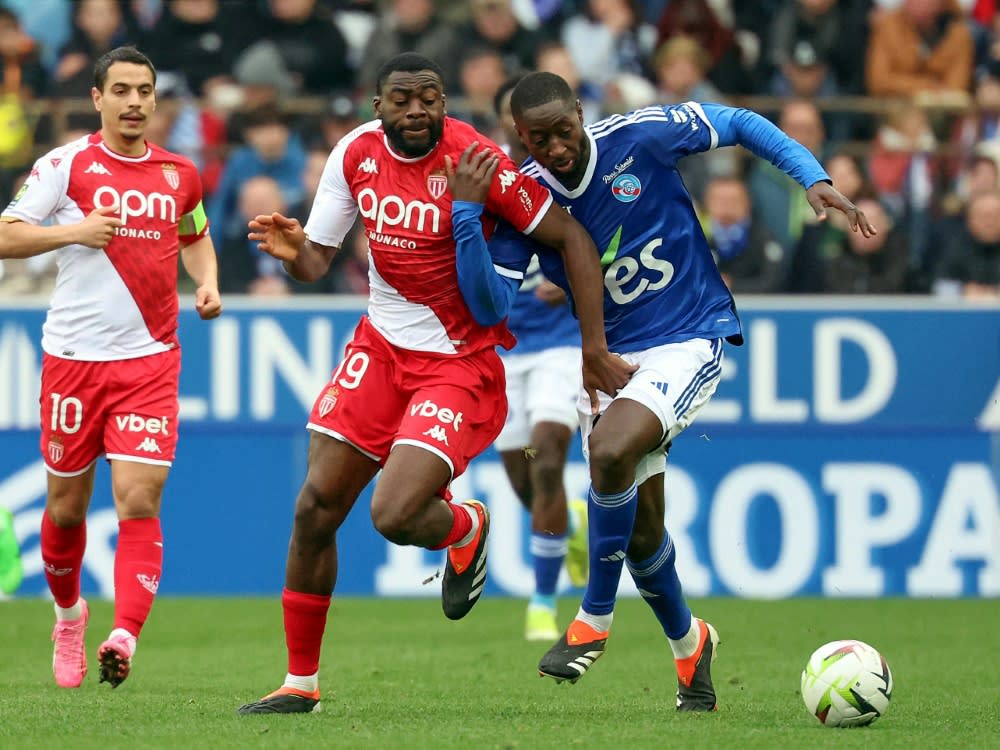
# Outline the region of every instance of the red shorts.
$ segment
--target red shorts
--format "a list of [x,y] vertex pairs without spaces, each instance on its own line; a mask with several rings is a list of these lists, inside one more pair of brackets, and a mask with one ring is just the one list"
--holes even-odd
[[376,331],[367,318],[362,318],[340,364],[314,404],[309,419],[309,429],[345,440],[383,465],[395,443],[418,445],[439,456],[450,466],[453,478],[463,473],[472,459],[491,445],[503,426],[507,411],[503,363],[494,350],[488,349],[465,357],[447,357],[400,349],[390,344]]
[[45,354],[43,358],[41,385],[41,451],[49,470],[56,475],[70,476],[84,472],[103,452],[110,459],[119,459],[169,466],[174,458],[177,441],[178,396],[181,350],[175,350],[135,359],[95,362],[68,360]]

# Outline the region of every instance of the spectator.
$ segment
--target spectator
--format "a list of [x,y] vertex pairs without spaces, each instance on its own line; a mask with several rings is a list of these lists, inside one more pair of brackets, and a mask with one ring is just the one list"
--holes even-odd
[[904,0],[898,9],[887,11],[875,21],[868,44],[866,77],[868,93],[875,96],[911,96],[920,94],[941,101],[965,102],[971,84],[974,52],[972,36],[968,24],[952,0]]
[[246,235],[245,222],[240,223],[237,208],[237,200],[240,188],[250,178],[263,175],[273,178],[280,186],[285,204],[292,204],[302,199],[304,192],[302,177],[305,165],[305,151],[297,135],[291,132],[282,113],[277,108],[267,107],[248,113],[244,131],[245,144],[233,150],[224,168],[217,191],[209,204],[208,211],[213,236],[220,245],[228,235],[238,232]]
[[478,130],[485,133],[490,132],[496,125],[496,119],[493,112],[493,101],[496,93],[507,77],[502,56],[494,48],[486,46],[473,46],[465,49],[459,67],[459,82],[462,95],[461,104],[455,108],[453,115],[471,124]]
[[[709,62],[708,55],[693,38],[678,35],[660,45],[653,59],[653,66],[658,89],[657,101],[664,104],[671,104],[689,101],[725,103],[725,98],[705,76]],[[701,202],[707,183],[715,177],[731,176],[737,173],[739,153],[732,149],[721,149],[690,155],[679,162],[678,167],[685,185],[696,202]]]
[[[786,261],[790,257],[801,235],[804,226],[815,221],[815,213],[804,197],[803,192],[795,182],[765,159],[755,158],[750,169],[748,180],[755,215],[784,248]],[[814,103],[808,100],[794,99],[785,103],[781,110],[778,125],[786,134],[798,141],[821,160],[825,142],[825,131],[819,111]]]
[[24,106],[25,102],[43,94],[46,84],[46,74],[40,63],[34,41],[22,29],[17,16],[10,10],[0,6],[0,79],[2,83],[0,94],[0,122],[4,123],[0,135],[0,195],[10,195],[17,176],[31,163],[35,123]]
[[[59,51],[58,61],[53,78],[52,95],[56,101],[66,98],[88,98],[93,81],[93,66],[97,59],[106,52],[127,42],[131,34],[126,25],[119,0],[81,0],[74,7],[72,33],[70,39]],[[91,106],[86,112],[68,112],[67,126],[74,129],[91,129],[98,123]]]
[[458,51],[461,47],[455,26],[443,20],[436,14],[433,0],[392,0],[387,11],[381,14],[377,25],[370,37],[361,58],[358,80],[359,87],[367,93],[375,91],[377,71],[384,62],[405,51],[412,51],[437,61],[444,70],[446,90],[458,90]]
[[721,21],[707,0],[670,0],[662,14],[657,25],[659,44],[679,34],[694,38],[709,55],[710,63],[708,77],[724,94],[744,94],[753,93],[753,82],[750,70],[744,59],[744,53],[733,31]]
[[168,0],[162,15],[146,36],[142,47],[157,63],[159,71],[178,71],[183,74],[190,90],[198,97],[205,95],[214,80],[228,77],[237,57],[251,40],[258,38],[263,25],[253,9],[254,4],[229,5],[223,13],[219,0]]
[[970,199],[966,213],[966,225],[963,232],[951,238],[944,252],[944,256],[937,269],[933,286],[934,293],[943,296],[960,296],[966,299],[993,302],[1000,300],[1000,190],[991,190],[974,196]]
[[359,224],[351,230],[345,244],[349,251],[337,265],[333,275],[334,285],[333,292],[339,294],[368,295],[370,290],[369,271],[369,256],[368,241],[363,227]]
[[512,75],[523,70],[530,70],[544,37],[538,32],[532,31],[522,26],[513,12],[510,0],[470,0],[472,16],[470,22],[459,28],[458,36],[463,45],[487,46],[496,50],[502,56],[506,75]]
[[881,199],[891,212],[895,220],[905,226],[911,243],[911,258],[915,267],[922,265],[927,245],[931,219],[944,177],[941,159],[936,155],[937,145],[926,111],[912,103],[903,103],[889,110],[878,132],[869,157],[869,172]]
[[569,18],[562,27],[562,41],[571,54],[582,81],[588,85],[603,88],[622,75],[645,76],[649,72],[646,63],[655,48],[657,37],[656,29],[643,21],[638,3],[631,0],[587,0],[583,12]]
[[349,52],[345,38],[333,21],[333,15],[314,0],[268,0],[267,9],[263,19],[264,39],[251,45],[244,54],[252,55],[259,44],[274,46],[286,70],[294,77],[295,89],[306,95],[329,95],[336,90],[351,89],[354,85],[354,73],[348,64]]
[[816,223],[805,229],[794,257],[788,287],[793,292],[849,295],[854,294],[899,294],[907,290],[905,284],[908,268],[908,254],[905,233],[896,229],[890,216],[876,199],[863,198],[856,203],[879,231],[870,237],[851,231],[840,221]]
[[240,186],[237,202],[237,212],[240,222],[233,222],[234,228],[226,233],[219,247],[219,275],[221,292],[265,296],[285,295],[289,293],[288,277],[282,270],[280,262],[270,256],[259,251],[256,243],[246,239],[246,223],[257,216],[274,212],[286,213],[287,207],[280,185],[270,177],[260,175],[249,179]]
[[967,169],[976,157],[979,145],[984,142],[1000,143],[1000,59],[983,67],[977,74],[974,95],[974,106],[962,115],[956,118],[952,126],[949,141],[948,173],[950,179],[956,179]]
[[73,2],[69,0],[3,0],[3,6],[15,13],[24,32],[35,41],[39,49],[40,60],[48,75],[55,70],[60,50],[69,39],[72,31],[71,20]]
[[877,192],[865,170],[863,163],[857,158],[846,153],[834,153],[825,160],[824,166],[833,183],[842,194],[854,203],[863,198],[877,199]]
[[[308,143],[310,148],[319,148],[328,155],[330,150],[346,135],[362,123],[358,106],[351,94],[344,92],[337,92],[331,97],[319,116],[318,121],[314,119],[306,125]],[[309,206],[305,206],[303,211],[293,212],[293,216],[307,215]]]
[[736,177],[720,177],[710,181],[705,191],[703,226],[712,253],[724,281],[733,294],[777,293],[783,291],[786,271],[783,248],[763,226],[752,218],[749,193],[744,182]]
[[573,91],[577,93],[583,109],[585,123],[589,124],[598,121],[603,115],[603,90],[583,82],[575,64],[573,57],[565,45],[556,41],[550,41],[542,44],[539,48],[535,60],[534,70],[553,73],[562,77],[570,86]]

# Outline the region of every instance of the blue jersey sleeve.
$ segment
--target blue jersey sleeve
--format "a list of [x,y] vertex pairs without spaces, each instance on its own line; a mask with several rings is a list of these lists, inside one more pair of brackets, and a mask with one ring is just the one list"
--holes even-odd
[[821,181],[831,182],[831,179],[811,152],[762,116],[746,109],[706,103],[698,106],[701,110],[705,120],[716,134],[719,146],[741,145],[756,155],[765,159],[784,171],[806,189]]
[[476,322],[485,326],[495,325],[507,317],[523,274],[494,266],[482,229],[480,219],[484,204],[454,200],[452,210],[453,233],[456,243],[456,267],[459,289]]

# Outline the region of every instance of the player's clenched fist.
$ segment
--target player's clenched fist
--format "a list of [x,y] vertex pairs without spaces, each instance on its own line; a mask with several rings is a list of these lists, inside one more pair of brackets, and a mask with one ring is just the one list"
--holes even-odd
[[206,320],[214,319],[220,315],[222,311],[222,305],[218,289],[214,286],[205,285],[197,288],[196,293],[195,308],[201,319]]
[[285,217],[279,213],[274,213],[270,215],[258,215],[252,220],[248,222],[249,231],[248,238],[252,241],[257,242],[260,250],[280,260],[287,262],[294,262],[306,238],[303,228],[297,219]]
[[122,226],[122,221],[118,218],[111,215],[119,210],[116,206],[98,208],[93,211],[78,224],[79,234],[78,243],[93,248],[102,249],[106,247],[114,236],[116,228]]

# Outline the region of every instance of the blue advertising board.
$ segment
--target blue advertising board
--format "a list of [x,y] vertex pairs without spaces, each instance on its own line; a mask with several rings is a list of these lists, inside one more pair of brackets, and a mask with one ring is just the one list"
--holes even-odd
[[[668,525],[677,542],[679,570],[689,594],[773,598],[793,596],[1000,596],[1000,308],[905,300],[753,298],[740,302],[748,344],[727,349],[722,381],[716,396],[672,449],[667,483]],[[305,472],[307,410],[328,379],[363,309],[363,299],[303,298],[277,301],[228,299],[224,317],[206,324],[190,311],[183,312],[180,444],[164,497],[165,567],[160,592],[176,594],[272,594],[280,590],[294,499]],[[0,503],[12,509],[25,560],[24,595],[45,591],[37,539],[45,492],[45,472],[37,446],[41,305],[0,305]],[[437,596],[443,554],[389,544],[373,530],[368,511],[370,491],[362,496],[339,536],[340,568],[338,592],[349,595]],[[498,455],[490,449],[452,486],[455,496],[487,500],[493,515],[488,593],[523,596],[533,588],[525,516],[508,485]],[[84,591],[108,595],[113,588],[113,546],[117,531],[106,466],[101,461],[89,519]],[[570,494],[584,497],[589,480],[577,440],[565,475]],[[623,579],[622,595],[635,594],[631,582]]]

